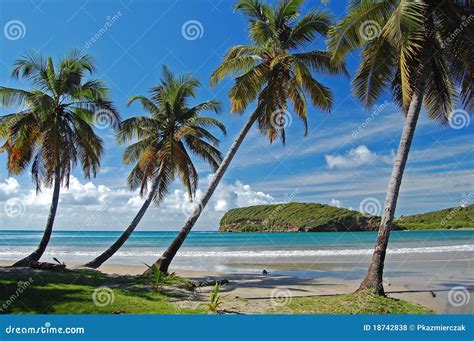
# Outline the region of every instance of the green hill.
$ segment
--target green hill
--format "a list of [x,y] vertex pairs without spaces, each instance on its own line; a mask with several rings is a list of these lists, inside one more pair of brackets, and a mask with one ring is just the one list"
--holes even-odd
[[[287,204],[265,205],[253,206],[229,210],[223,217],[220,223],[219,231],[226,232],[319,232],[342,231],[372,231],[377,229],[381,217],[367,216],[359,212],[316,203],[289,203]],[[463,208],[459,207],[409,216],[401,217],[394,223],[394,229],[441,229],[464,228],[474,228],[474,204]]]
[[395,222],[399,227],[405,229],[445,229],[468,228],[474,228],[474,204],[464,207],[460,206],[426,213],[408,216],[402,216]]
[[220,222],[219,231],[234,232],[316,232],[339,231],[364,231],[377,229],[379,218],[366,216],[358,212],[336,207],[314,203],[290,203],[286,204],[266,205],[251,206],[243,208],[233,209],[227,212]]

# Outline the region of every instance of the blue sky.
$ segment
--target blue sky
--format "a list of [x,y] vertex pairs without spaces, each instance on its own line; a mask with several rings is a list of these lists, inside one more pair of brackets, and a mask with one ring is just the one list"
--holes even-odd
[[[127,108],[126,103],[131,96],[145,94],[159,79],[162,65],[166,64],[176,73],[194,73],[203,84],[195,103],[213,99],[222,100],[224,109],[220,117],[228,127],[228,135],[222,138],[221,149],[225,153],[253,106],[241,117],[229,114],[227,94],[233,80],[226,80],[211,90],[208,77],[218,64],[226,50],[233,45],[248,43],[245,20],[240,13],[232,13],[233,1],[205,0],[157,1],[134,0],[54,1],[5,0],[0,3],[0,71],[0,85],[29,88],[27,83],[10,79],[10,73],[14,60],[27,52],[39,51],[46,55],[61,56],[73,48],[80,48],[93,56],[98,67],[93,77],[103,79],[111,89],[111,97],[124,118],[143,113],[138,105]],[[303,126],[289,110],[290,124],[285,147],[279,143],[270,144],[256,129],[251,131],[211,202],[197,225],[197,230],[215,230],[222,215],[229,208],[254,204],[293,201],[306,201],[337,205],[358,210],[362,208],[374,209],[377,214],[382,208],[394,153],[397,148],[403,121],[398,109],[387,96],[382,97],[375,108],[365,110],[351,94],[348,78],[316,75],[317,79],[333,89],[335,106],[329,115],[312,108],[308,109],[310,136],[303,138]],[[440,126],[421,115],[400,195],[397,215],[418,213],[458,205],[472,199],[474,154],[472,140],[474,123],[467,121],[458,129]],[[56,229],[121,230],[133,218],[142,200],[126,189],[126,176],[130,169],[122,164],[121,155],[123,149],[116,144],[111,129],[99,129],[99,133],[106,141],[106,152],[102,162],[103,170],[90,183],[76,170],[70,189],[62,193]],[[46,189],[36,196],[29,174],[11,177],[5,169],[5,155],[0,154],[0,203],[5,207],[0,212],[0,227],[11,229],[41,229],[46,219],[51,192]],[[191,208],[179,184],[175,185],[162,206],[150,208],[138,229],[145,230],[174,230],[180,228]],[[196,159],[201,178],[200,188],[204,189],[209,181],[210,169]],[[337,19],[344,15],[345,1],[333,1],[328,8]],[[352,75],[358,63],[358,54],[347,57],[348,68]],[[305,50],[323,48],[324,39],[320,39]],[[307,1],[304,12],[309,8],[319,7],[319,1]],[[1,108],[0,114],[11,112],[15,108]],[[193,36],[192,25],[197,29],[197,35]]]

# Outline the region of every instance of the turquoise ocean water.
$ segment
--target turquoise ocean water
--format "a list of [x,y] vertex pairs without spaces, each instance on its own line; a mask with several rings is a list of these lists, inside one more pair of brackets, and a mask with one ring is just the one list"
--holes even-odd
[[[199,270],[203,269],[217,271],[240,266],[250,267],[253,263],[256,268],[266,265],[270,268],[272,264],[290,264],[293,269],[299,264],[334,262],[352,262],[370,257],[376,236],[376,232],[281,233],[240,233],[192,232],[181,249],[174,264],[178,268],[194,269]],[[472,255],[474,251],[474,230],[437,231],[393,231],[390,242],[389,257],[408,255],[420,256],[433,255],[440,257],[444,254],[463,253]],[[50,260],[55,257],[68,263],[81,263],[91,259],[109,246],[119,236],[119,232],[92,231],[55,231],[43,260]],[[136,231],[125,245],[110,261],[111,263],[128,264],[137,264],[150,263],[157,258],[174,237],[177,232],[152,232]],[[34,249],[42,235],[42,231],[0,231],[0,259],[17,259]]]

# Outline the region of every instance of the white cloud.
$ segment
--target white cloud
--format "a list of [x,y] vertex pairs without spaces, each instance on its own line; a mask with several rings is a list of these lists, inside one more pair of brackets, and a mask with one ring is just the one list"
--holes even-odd
[[[107,201],[109,197],[117,194],[105,185],[96,185],[91,182],[81,183],[76,177],[71,176],[69,184],[69,188],[63,187],[61,188],[60,197],[60,201],[61,205],[76,205],[80,206],[99,205]],[[25,205],[34,206],[46,206],[51,204],[53,189],[51,188],[44,188],[38,193],[34,190],[30,190],[21,197]]]
[[228,205],[226,200],[217,200],[217,201],[214,206],[214,209],[219,212],[224,212],[228,210]]
[[332,198],[331,202],[328,204],[331,206],[338,207],[336,208],[341,208],[342,206],[342,205],[341,201],[334,198]]
[[230,208],[250,206],[254,205],[269,204],[275,202],[274,198],[269,194],[259,191],[253,190],[251,186],[243,183],[237,180],[234,184],[229,184],[223,183],[218,190],[214,197],[215,197],[214,202],[216,211],[224,211]]
[[[234,184],[228,184],[223,181],[220,183],[206,208],[208,214],[212,211],[223,213],[232,208],[263,204],[269,204],[275,202],[274,198],[269,194],[259,191],[253,190],[251,186],[243,183],[237,180]],[[160,207],[168,214],[172,214],[186,216],[190,214],[193,209],[195,204],[190,201],[187,193],[184,190],[176,189],[166,197]],[[202,190],[198,188],[194,202],[199,201],[204,194]],[[209,175],[202,185],[201,188],[207,188],[212,175]]]
[[385,163],[391,163],[394,157],[393,153],[389,156],[383,155],[379,155],[372,151],[365,145],[361,145],[357,147],[352,149],[351,149],[344,155],[338,154],[334,154],[330,155],[326,154],[325,157],[327,164],[330,169],[335,168],[354,168],[376,162],[377,161],[381,161]]
[[0,183],[0,193],[8,196],[9,195],[16,193],[20,189],[20,185],[16,179],[11,177],[8,178]]

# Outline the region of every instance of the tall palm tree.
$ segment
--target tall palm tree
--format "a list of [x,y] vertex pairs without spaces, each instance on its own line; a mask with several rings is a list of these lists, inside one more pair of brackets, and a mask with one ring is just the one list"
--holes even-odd
[[336,74],[345,73],[345,68],[331,61],[330,55],[327,51],[317,50],[306,52],[297,52],[314,41],[317,36],[325,36],[331,22],[330,15],[326,11],[313,10],[301,17],[299,13],[304,0],[282,0],[275,8],[257,0],[239,0],[234,9],[242,12],[249,21],[249,35],[252,45],[240,45],[230,48],[219,67],[211,75],[211,85],[215,85],[227,76],[238,75],[233,86],[228,94],[231,102],[232,113],[242,114],[255,99],[256,107],[233,143],[210,183],[208,188],[198,205],[176,237],[157,262],[162,272],[167,272],[171,262],[214,192],[239,147],[255,121],[257,120],[259,129],[271,142],[278,139],[285,143],[285,125],[283,112],[287,111],[287,102],[292,101],[294,114],[302,120],[307,130],[306,111],[307,113],[306,94],[310,97],[312,105],[328,112],[332,106],[333,97],[331,91],[312,76],[313,71],[325,74]]
[[107,97],[108,90],[101,81],[95,80],[84,81],[85,74],[94,72],[94,63],[90,57],[74,50],[55,66],[51,57],[45,58],[41,56],[29,55],[17,61],[12,74],[15,78],[21,77],[32,82],[34,90],[25,90],[0,86],[0,98],[2,106],[16,105],[21,111],[0,117],[0,138],[6,142],[0,150],[8,153],[8,171],[17,175],[24,171],[31,165],[31,173],[36,186],[36,190],[40,191],[42,186],[53,187],[52,201],[44,233],[36,250],[28,256],[15,263],[14,266],[27,266],[32,262],[38,261],[43,254],[50,239],[57,210],[61,185],[68,187],[71,172],[78,163],[82,166],[83,173],[87,179],[96,174],[100,166],[100,159],[103,151],[102,140],[94,133],[93,128],[98,113],[105,114],[115,127],[120,121],[119,115]]
[[380,294],[384,294],[383,281],[384,262],[401,183],[410,148],[421,108],[424,107],[429,118],[443,124],[448,123],[457,99],[466,110],[472,110],[474,106],[473,90],[474,84],[474,29],[463,26],[462,21],[469,17],[468,9],[448,1],[437,0],[427,1],[391,0],[386,1],[370,0],[352,1],[347,16],[332,29],[329,45],[335,60],[342,60],[346,54],[355,49],[362,47],[361,56],[362,60],[353,81],[354,94],[367,106],[371,106],[388,88],[404,116],[403,131],[388,188],[374,253],[367,275],[361,284],[359,290],[369,288]]
[[137,226],[153,200],[158,205],[168,192],[170,184],[178,177],[187,190],[190,198],[194,198],[198,182],[198,175],[190,155],[194,154],[208,163],[215,171],[222,160],[221,154],[216,148],[219,142],[217,138],[209,132],[208,128],[218,127],[225,135],[225,127],[219,120],[209,117],[199,116],[203,111],[211,110],[217,113],[220,111],[220,101],[210,101],[188,107],[189,100],[195,97],[195,92],[200,84],[197,79],[189,75],[178,77],[174,76],[168,68],[163,67],[163,77],[158,86],[151,89],[150,97],[140,96],[134,97],[129,101],[129,105],[138,99],[141,103],[144,109],[150,113],[149,117],[139,116],[128,119],[123,122],[117,136],[119,143],[125,143],[136,138],[136,142],[128,146],[125,150],[123,158],[126,164],[136,163],[128,178],[128,186],[133,190],[140,188],[140,193],[143,197],[147,193],[145,201],[135,217],[127,228],[113,245],[95,259],[84,265],[96,269],[120,249]]

